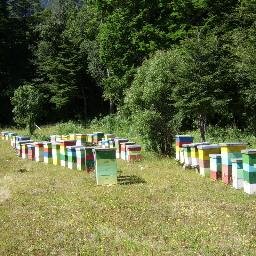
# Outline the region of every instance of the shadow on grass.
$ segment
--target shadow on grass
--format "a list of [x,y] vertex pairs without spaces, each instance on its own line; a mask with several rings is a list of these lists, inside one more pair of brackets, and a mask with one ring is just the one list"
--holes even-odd
[[146,181],[140,177],[139,177],[135,175],[127,175],[125,176],[118,176],[118,184],[121,185],[128,185],[135,184],[146,183]]

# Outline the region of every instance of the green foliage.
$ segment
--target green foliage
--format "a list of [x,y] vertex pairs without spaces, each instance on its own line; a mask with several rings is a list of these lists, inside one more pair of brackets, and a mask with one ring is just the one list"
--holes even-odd
[[35,129],[35,123],[40,116],[41,114],[42,108],[41,110],[43,96],[33,85],[29,84],[26,84],[22,86],[15,90],[14,95],[12,98],[12,104],[14,108],[13,109],[14,119],[17,124],[23,126],[27,126],[28,129],[30,134],[34,134],[33,133]]
[[85,128],[80,124],[72,121],[69,121],[65,123],[59,123],[57,124],[54,132],[57,134],[62,135],[67,135],[71,133],[83,133],[85,132]]

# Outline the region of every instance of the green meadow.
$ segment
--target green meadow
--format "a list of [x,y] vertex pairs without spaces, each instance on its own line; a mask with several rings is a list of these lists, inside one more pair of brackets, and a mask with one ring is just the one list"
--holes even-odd
[[221,181],[215,182],[201,176],[193,170],[184,170],[175,160],[143,152],[144,157],[143,161],[136,163],[127,163],[118,159],[118,186],[96,186],[94,174],[72,170],[66,168],[23,160],[17,157],[9,142],[0,140],[0,255],[255,255],[256,249],[256,197],[248,195],[229,186],[224,185]]

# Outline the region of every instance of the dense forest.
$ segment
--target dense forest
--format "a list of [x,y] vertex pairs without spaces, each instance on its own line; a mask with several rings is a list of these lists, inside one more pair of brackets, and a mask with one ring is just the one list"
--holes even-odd
[[[34,103],[33,111],[37,113],[35,120],[40,124],[72,119],[87,122],[100,114],[112,114],[127,119],[138,128],[138,132],[150,141],[151,148],[168,153],[171,144],[169,135],[189,129],[198,128],[204,141],[206,127],[212,125],[223,127],[230,126],[255,133],[256,121],[256,0],[228,0],[224,1],[196,0],[133,0],[55,0],[49,1],[29,0],[0,0],[0,124],[4,125],[13,122],[13,115],[19,111],[19,102],[31,98]],[[11,99],[16,92],[16,99]]]

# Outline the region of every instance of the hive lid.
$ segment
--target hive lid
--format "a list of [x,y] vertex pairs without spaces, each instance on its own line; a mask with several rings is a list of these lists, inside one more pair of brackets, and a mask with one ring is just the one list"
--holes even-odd
[[256,155],[256,149],[244,149],[246,150],[242,150],[241,153],[243,154],[247,154],[250,155],[248,154]]
[[127,149],[134,148],[141,148],[141,145],[137,144],[132,144],[134,145],[127,145],[126,149],[127,147]]
[[192,137],[193,139],[193,136],[189,135],[175,135],[175,137],[187,137],[191,138]]
[[212,158],[221,158],[221,154],[209,154],[209,157]]
[[238,142],[233,142],[231,143],[220,143],[218,144],[222,147],[235,146],[246,146],[247,144],[248,143]]
[[220,148],[220,145],[216,144],[211,144],[207,145],[200,145],[196,147],[199,149],[209,149]]
[[231,161],[235,163],[244,161],[241,159],[243,158],[232,158]]

